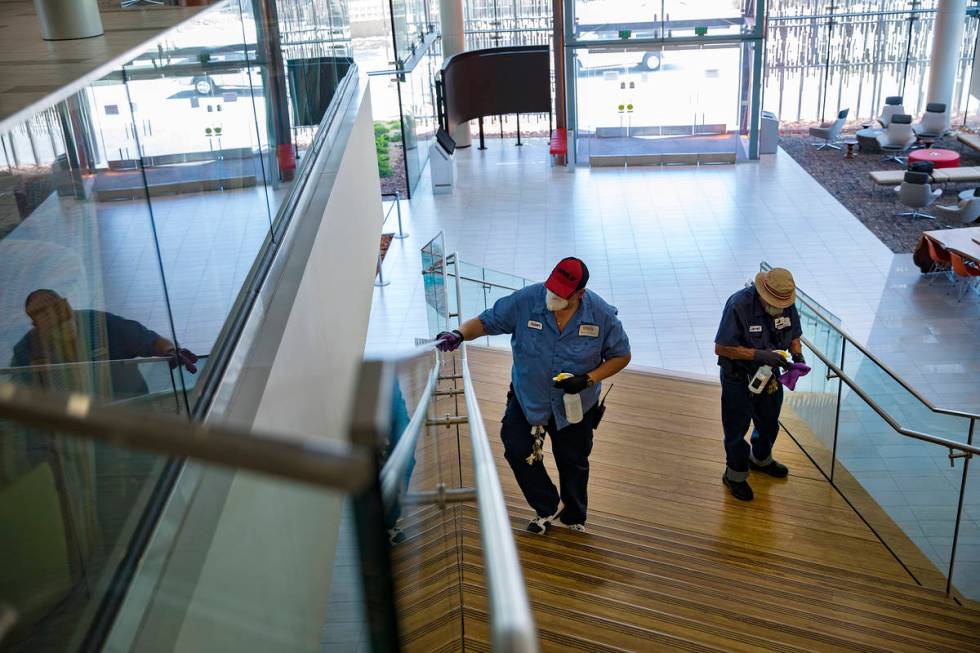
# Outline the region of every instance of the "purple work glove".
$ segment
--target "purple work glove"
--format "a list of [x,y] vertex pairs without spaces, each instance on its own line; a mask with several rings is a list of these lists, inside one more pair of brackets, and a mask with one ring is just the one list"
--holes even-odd
[[199,357],[189,350],[184,347],[179,349],[171,349],[168,353],[170,370],[172,370],[180,366],[186,368],[188,372],[194,374],[197,370],[196,364],[199,359]]
[[452,352],[459,348],[464,339],[462,333],[456,329],[450,332],[441,332],[436,337],[436,348],[443,352]]
[[778,377],[778,382],[790,390],[794,390],[797,383],[800,378],[808,374],[812,369],[804,363],[800,362],[794,362],[789,366],[788,370]]

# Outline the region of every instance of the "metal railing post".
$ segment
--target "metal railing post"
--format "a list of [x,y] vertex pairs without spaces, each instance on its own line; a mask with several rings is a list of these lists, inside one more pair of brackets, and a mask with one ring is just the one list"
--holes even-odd
[[[951,594],[953,583],[953,578],[959,534],[961,524],[965,493],[967,487],[969,466],[971,459],[970,457],[965,457],[958,500],[957,511],[954,526],[954,531],[951,545],[950,560],[947,577],[946,592],[947,597]],[[973,437],[975,430],[976,418],[970,420],[970,426],[967,443],[973,445]]]
[[410,235],[403,232],[402,221],[402,214],[400,206],[400,191],[396,190],[394,194],[395,196],[395,203],[398,225],[398,232],[393,238],[401,240],[406,238]]
[[384,287],[390,285],[390,281],[385,282],[383,275],[383,265],[382,267],[383,260],[380,249],[377,256],[377,277],[375,283],[375,287]]
[[[833,437],[831,466],[830,473],[830,481],[833,486],[834,483],[834,475],[836,467],[836,456],[838,441],[843,388],[843,381],[838,377],[838,386],[836,408]],[[842,339],[841,358],[841,369],[844,369],[844,365],[846,348],[846,341]]]

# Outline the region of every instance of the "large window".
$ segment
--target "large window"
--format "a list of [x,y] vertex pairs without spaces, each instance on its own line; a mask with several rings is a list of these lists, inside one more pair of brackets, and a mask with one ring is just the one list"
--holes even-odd
[[[766,60],[764,80],[764,109],[778,115],[784,128],[804,127],[830,118],[842,109],[850,109],[850,120],[867,121],[877,116],[887,96],[903,96],[905,109],[912,114],[920,114],[925,108],[936,4],[935,0],[916,1],[898,0],[814,2],[810,0],[771,0],[767,25]],[[977,33],[977,20],[964,14],[965,27],[962,41],[958,45],[961,55],[950,109],[954,122],[964,120],[969,104],[968,90]]]

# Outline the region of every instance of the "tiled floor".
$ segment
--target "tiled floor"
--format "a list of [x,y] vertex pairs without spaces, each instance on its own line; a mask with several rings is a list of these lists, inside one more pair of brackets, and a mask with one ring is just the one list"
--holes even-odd
[[[531,140],[524,148],[494,140],[487,151],[459,150],[459,183],[454,195],[432,196],[425,180],[412,201],[403,203],[404,226],[410,237],[393,243],[383,266],[388,286],[375,289],[368,352],[408,346],[428,332],[420,273],[419,247],[443,229],[449,251],[458,250],[465,262],[537,280],[544,278],[557,259],[573,254],[586,260],[592,273],[591,287],[618,307],[633,347],[633,364],[715,377],[713,338],[725,299],[754,275],[763,260],[792,269],[800,287],[842,319],[843,327],[935,404],[980,412],[975,379],[980,368],[980,301],[970,295],[958,305],[941,279],[932,285],[919,274],[908,255],[894,255],[785,153],[736,166],[577,170],[573,173],[550,165],[543,142]],[[901,438],[853,394],[843,401],[839,447],[840,459],[940,568],[947,565],[963,462],[951,470],[943,449]],[[965,442],[967,426],[934,415],[867,361],[853,353],[844,369],[862,384],[872,388],[884,407],[909,427]],[[980,477],[970,482],[958,553],[957,584],[980,588]],[[396,231],[393,216],[385,231]]]

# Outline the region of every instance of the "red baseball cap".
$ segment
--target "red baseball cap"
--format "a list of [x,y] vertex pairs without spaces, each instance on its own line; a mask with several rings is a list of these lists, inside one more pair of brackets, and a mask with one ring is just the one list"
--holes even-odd
[[555,267],[545,283],[546,288],[562,298],[567,299],[575,292],[585,287],[589,278],[589,271],[584,262],[577,258],[568,257],[561,260]]

